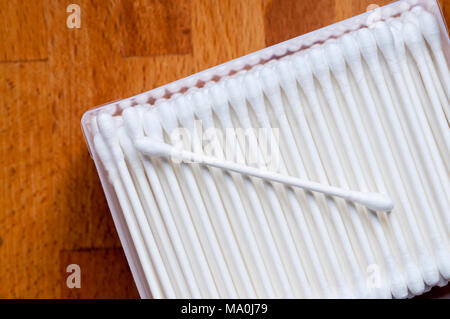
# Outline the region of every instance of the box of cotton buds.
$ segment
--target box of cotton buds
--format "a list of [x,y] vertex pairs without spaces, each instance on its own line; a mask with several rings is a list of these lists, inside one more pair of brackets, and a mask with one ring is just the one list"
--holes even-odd
[[262,50],[145,93],[91,110],[83,116],[82,127],[101,180],[120,238],[142,298],[408,298],[422,294],[432,287],[446,285],[450,277],[450,74],[450,39],[438,5],[435,0],[396,1],[381,8]]

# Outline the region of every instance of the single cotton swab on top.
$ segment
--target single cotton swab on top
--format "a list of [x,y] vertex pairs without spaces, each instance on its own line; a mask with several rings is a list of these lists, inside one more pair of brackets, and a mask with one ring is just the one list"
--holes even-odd
[[140,138],[135,141],[138,150],[147,155],[159,157],[168,157],[179,158],[184,161],[196,163],[210,166],[239,173],[250,176],[261,178],[265,180],[272,181],[284,184],[288,186],[296,187],[311,191],[325,194],[331,196],[339,197],[349,201],[352,201],[376,211],[391,211],[393,208],[392,200],[387,196],[380,193],[368,192],[351,191],[310,181],[265,171],[255,168],[235,163],[201,155],[196,153],[185,151],[181,151],[167,144],[159,142],[155,142],[150,138]]

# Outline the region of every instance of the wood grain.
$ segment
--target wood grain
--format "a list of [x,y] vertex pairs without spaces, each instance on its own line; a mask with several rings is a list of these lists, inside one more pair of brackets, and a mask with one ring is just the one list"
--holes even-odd
[[[81,115],[87,110],[110,101],[131,96],[312,30],[363,12],[369,3],[384,4],[387,0],[318,0],[314,1],[278,0],[76,0],[0,0],[0,163],[0,298],[134,298],[138,296],[116,233],[93,163],[89,156],[80,128]],[[80,264],[82,275],[82,288],[70,290],[65,285],[67,264]],[[81,29],[68,29],[66,7],[70,3],[80,4],[82,24]],[[450,17],[450,0],[442,0],[442,5],[447,21]]]

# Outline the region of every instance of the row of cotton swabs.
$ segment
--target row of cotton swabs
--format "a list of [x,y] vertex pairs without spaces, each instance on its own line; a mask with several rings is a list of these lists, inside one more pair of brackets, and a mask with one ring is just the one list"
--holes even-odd
[[[221,80],[157,102],[155,106],[143,105],[125,109],[121,116],[99,115],[95,147],[112,183],[150,288],[155,298],[273,298],[352,297],[403,298],[421,294],[432,286],[446,284],[450,276],[450,248],[449,244],[450,190],[449,173],[450,133],[446,116],[450,115],[450,76],[443,52],[438,25],[433,16],[419,6],[399,17],[362,29],[314,47]],[[389,194],[395,200],[395,209],[389,213],[371,211],[350,201],[289,187],[280,184],[196,164],[175,163],[165,158],[148,157],[137,150],[135,141],[145,136],[165,144],[175,144],[172,131],[180,126],[194,133],[195,119],[201,120],[204,128],[278,128],[280,132],[280,173],[344,188]],[[231,142],[240,157],[248,150],[240,139]],[[262,145],[252,149],[256,159],[263,154]]]

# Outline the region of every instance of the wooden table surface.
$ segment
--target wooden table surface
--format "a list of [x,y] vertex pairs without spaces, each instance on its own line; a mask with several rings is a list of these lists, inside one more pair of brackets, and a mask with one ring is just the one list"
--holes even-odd
[[[202,70],[363,12],[371,2],[380,5],[390,2],[385,0],[160,0],[0,0],[0,164],[0,278],[0,298],[137,298],[138,294],[125,259],[93,162],[88,153],[80,126],[82,113],[96,106],[143,92]],[[78,264],[81,268],[81,289],[69,289],[66,284],[68,264]],[[79,4],[81,11],[81,28],[68,29],[66,22],[69,13],[65,10],[70,3]],[[440,0],[448,23],[450,16],[450,0]]]

